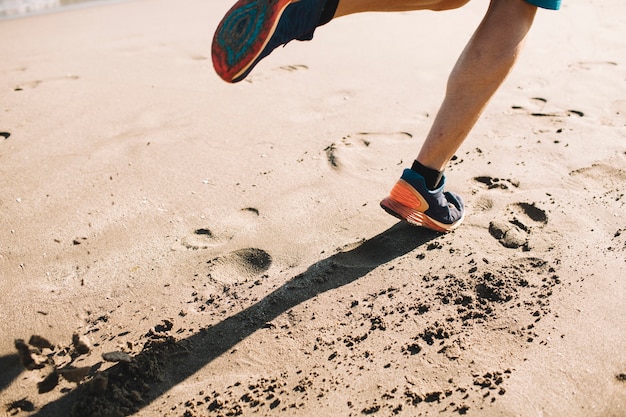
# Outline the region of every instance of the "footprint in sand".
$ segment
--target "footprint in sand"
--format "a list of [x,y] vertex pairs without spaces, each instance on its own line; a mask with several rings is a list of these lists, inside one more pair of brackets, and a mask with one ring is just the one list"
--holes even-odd
[[281,73],[288,72],[295,72],[299,71],[308,70],[308,66],[301,64],[296,64],[292,65],[287,65],[274,68],[270,71],[260,72],[247,77],[244,81],[250,83],[260,82],[277,76]]
[[572,116],[584,117],[585,115],[583,111],[570,109],[563,109],[550,105],[547,99],[540,97],[533,97],[529,99],[530,104],[530,108],[526,108],[525,106],[517,105],[510,106],[512,109],[522,111],[534,117],[566,118]]
[[606,211],[607,215],[614,215],[617,220],[619,213],[623,213],[626,206],[626,193],[623,186],[626,182],[626,170],[620,167],[623,160],[619,159],[614,161],[607,161],[596,163],[590,166],[578,169],[569,173],[569,177],[562,183],[568,188],[575,191],[585,191],[588,197],[581,197],[580,201],[593,206],[600,205],[602,211]]
[[413,135],[407,132],[380,133],[366,132],[361,132],[354,134],[345,136],[340,141],[331,144],[324,149],[327,163],[333,170],[338,171],[352,167],[370,167],[374,169],[380,169],[390,167],[389,163],[380,160],[381,154],[376,148],[398,145],[398,143],[404,142],[413,137]]
[[[209,269],[208,278],[215,283],[225,285],[241,284],[259,276],[269,269],[272,263],[272,258],[266,251],[256,248],[245,248],[222,254],[208,261]],[[255,224],[253,220],[260,215],[259,210],[253,207],[245,207],[228,219],[230,223],[226,230],[217,232],[213,229],[204,227],[196,229],[189,235],[181,239],[181,245],[188,250],[209,250],[209,254],[223,253],[224,247],[219,253],[215,248],[225,245],[232,247],[232,242],[237,232],[244,232]]]
[[569,173],[570,181],[568,181],[575,190],[581,188],[592,190],[596,190],[595,200],[599,200],[607,204],[616,204],[621,207],[626,200],[623,186],[626,181],[626,170],[603,162],[604,163],[596,163],[588,167],[580,168]]
[[481,195],[472,203],[472,207],[474,211],[479,212],[486,212],[491,210],[494,206],[494,201],[489,197],[485,195]]
[[196,250],[207,249],[214,246],[219,245],[220,241],[209,228],[200,228],[195,230],[192,234],[182,239],[182,245],[186,248],[192,250]]
[[[481,185],[481,187],[491,190],[508,190],[513,188],[517,188],[521,185],[519,181],[511,179],[505,179],[484,175],[482,176],[478,176],[473,178],[474,181]],[[482,194],[472,204],[474,210],[486,212],[492,209],[494,205],[493,201],[489,196]]]
[[190,234],[181,239],[181,245],[185,248],[191,250],[203,250],[213,248],[233,239],[234,235],[233,230],[236,232],[248,228],[253,220],[260,215],[259,210],[253,207],[246,207],[241,209],[239,213],[228,218],[231,223],[227,226],[229,231],[223,231],[217,232],[212,228],[202,227],[195,230]]
[[272,263],[272,258],[268,252],[258,248],[245,248],[222,255],[208,261],[209,267],[208,277],[217,283],[227,285],[238,284],[246,282],[261,275],[269,269]]
[[488,176],[478,176],[473,178],[473,180],[487,187],[487,189],[504,189],[504,190],[512,188],[517,188],[520,186],[520,182],[516,180],[510,179],[502,179],[494,177]]
[[308,69],[308,66],[300,64],[296,65],[288,65],[279,67],[279,69],[283,71],[292,72],[301,70]]
[[13,91],[22,91],[26,87],[33,89],[38,87],[39,85],[43,83],[60,81],[69,80],[78,80],[80,76],[74,75],[66,75],[68,76],[51,77],[46,79],[40,80],[36,80],[21,84],[15,87]]
[[548,223],[548,218],[546,212],[534,204],[521,202],[513,204],[508,207],[508,214],[509,220],[494,220],[490,222],[489,229],[489,233],[505,247],[513,249],[522,248],[527,251],[531,249],[529,242],[529,238],[535,228],[540,228],[544,226]]
[[604,68],[617,67],[619,63],[612,61],[580,61],[569,65],[569,68],[575,70],[589,70],[596,69],[600,68],[600,69]]

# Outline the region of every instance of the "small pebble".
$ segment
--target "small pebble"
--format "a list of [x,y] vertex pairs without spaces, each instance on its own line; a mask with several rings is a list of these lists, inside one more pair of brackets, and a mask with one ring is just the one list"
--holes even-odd
[[110,362],[120,362],[129,363],[132,361],[132,357],[128,354],[124,352],[116,351],[112,352],[104,353],[102,356],[105,361]]

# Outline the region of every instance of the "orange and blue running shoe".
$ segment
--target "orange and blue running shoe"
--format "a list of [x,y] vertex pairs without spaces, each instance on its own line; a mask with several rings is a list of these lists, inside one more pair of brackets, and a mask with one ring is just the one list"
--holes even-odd
[[390,214],[411,224],[428,228],[440,232],[450,232],[459,226],[464,218],[464,206],[461,198],[457,194],[442,191],[445,185],[445,175],[442,179],[440,187],[434,190],[428,190],[423,176],[410,169],[405,169],[401,177],[391,191],[390,195],[381,201],[380,206]]
[[261,60],[270,54],[274,49],[295,39],[303,41],[312,39],[314,30],[318,25],[327,0],[239,0],[226,14],[217,27],[212,44],[212,62],[217,73],[225,82],[235,83],[244,79],[257,64]]

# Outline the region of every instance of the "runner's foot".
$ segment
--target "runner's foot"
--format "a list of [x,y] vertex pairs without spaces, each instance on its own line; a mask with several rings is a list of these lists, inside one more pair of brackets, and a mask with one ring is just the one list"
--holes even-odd
[[464,206],[460,196],[450,192],[444,192],[445,180],[444,175],[440,187],[432,191],[427,188],[423,176],[409,169],[405,169],[401,177],[391,191],[390,195],[381,201],[380,206],[390,214],[417,226],[422,226],[440,232],[450,232],[460,225],[464,218]]
[[327,0],[239,0],[226,14],[216,29],[212,45],[212,58],[214,67],[218,75],[227,82],[235,83],[244,79],[261,59],[267,56],[276,48],[293,40],[308,40],[312,39],[314,31],[318,24]]

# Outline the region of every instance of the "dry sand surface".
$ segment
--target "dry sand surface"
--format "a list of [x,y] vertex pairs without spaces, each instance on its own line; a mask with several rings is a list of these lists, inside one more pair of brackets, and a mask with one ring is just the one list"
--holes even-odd
[[476,1],[457,11],[345,16],[318,31],[314,42],[294,42],[264,60],[245,82],[229,86],[214,74],[209,56],[211,36],[230,0],[138,0],[0,22],[0,414],[15,416],[227,416],[246,415],[325,416],[517,416],[626,417],[626,3],[616,0],[566,1],[560,12],[540,11],[521,59],[448,169],[448,188],[464,195],[468,208],[465,224],[452,234],[442,235],[399,223],[377,205],[416,154],[442,98],[448,71],[484,12],[487,2]]

